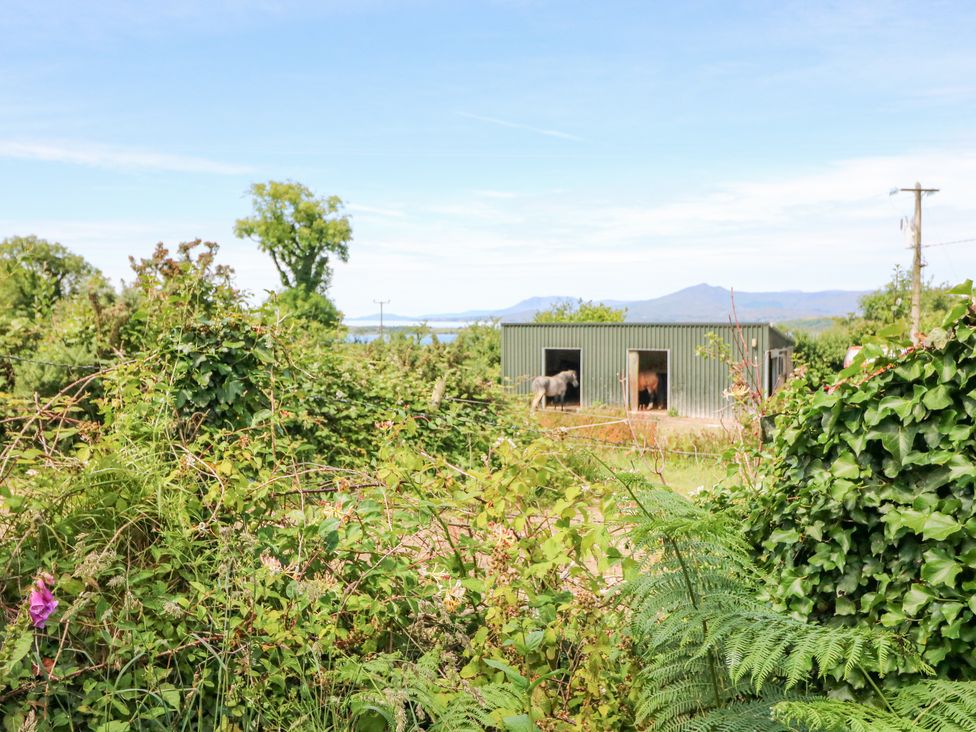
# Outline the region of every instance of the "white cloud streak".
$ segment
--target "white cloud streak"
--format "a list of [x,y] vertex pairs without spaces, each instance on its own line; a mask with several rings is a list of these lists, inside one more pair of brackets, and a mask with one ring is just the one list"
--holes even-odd
[[0,139],[0,158],[40,161],[124,170],[140,170],[225,175],[242,175],[253,171],[249,166],[230,164],[199,157],[159,152],[123,148],[99,144],[80,142],[27,141]]
[[575,135],[560,131],[551,129],[540,128],[525,124],[464,112],[457,112],[457,115],[463,117],[508,128],[526,130],[537,134],[571,141],[582,142],[583,138]]

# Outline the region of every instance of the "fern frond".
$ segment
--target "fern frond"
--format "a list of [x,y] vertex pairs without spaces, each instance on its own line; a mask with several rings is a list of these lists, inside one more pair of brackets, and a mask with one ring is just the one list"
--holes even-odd
[[842,701],[827,699],[782,702],[773,706],[773,717],[785,723],[799,724],[812,732],[976,732],[976,682],[955,682],[943,680],[930,680],[903,687],[891,693],[887,709],[853,701]]
[[772,710],[774,719],[788,725],[797,725],[802,729],[812,732],[914,732],[923,728],[916,727],[902,717],[887,711],[860,703],[827,699],[806,701],[785,701],[774,705]]
[[912,717],[922,730],[971,730],[976,732],[976,682],[955,682],[943,680],[928,680],[900,688],[894,695],[891,704],[894,710],[905,717]]
[[[930,670],[913,647],[884,628],[816,625],[774,611],[762,598],[766,579],[754,563],[736,527],[720,515],[709,513],[667,490],[638,490],[633,478],[628,489],[639,504],[633,514],[635,543],[642,572],[620,590],[632,612],[632,634],[638,651],[648,664],[638,676],[636,708],[639,720],[663,731],[784,729],[782,720],[774,721],[770,714],[771,694],[783,694],[812,678],[854,679],[865,673],[885,674],[893,657],[923,673]],[[833,714],[842,714],[841,701],[789,701],[783,713],[820,715],[829,724]],[[867,724],[876,717],[880,724],[894,724],[897,714],[856,704],[852,725]],[[968,709],[963,698],[954,697],[939,709],[944,716],[963,717]]]
[[788,728],[773,718],[771,709],[773,704],[782,700],[781,695],[776,697],[734,702],[718,709],[712,710],[688,722],[681,728],[683,732],[787,732]]

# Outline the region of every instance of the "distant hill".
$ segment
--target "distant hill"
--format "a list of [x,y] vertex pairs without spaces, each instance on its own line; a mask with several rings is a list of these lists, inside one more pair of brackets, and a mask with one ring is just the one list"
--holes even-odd
[[[815,292],[790,291],[774,292],[735,292],[735,306],[739,321],[779,322],[842,316],[858,311],[858,301],[867,291],[830,290]],[[606,304],[616,307],[627,307],[627,322],[725,322],[731,313],[732,293],[727,289],[702,283],[658,298],[636,301],[602,300]],[[537,311],[548,309],[556,302],[577,299],[567,296],[531,297],[504,309],[428,314],[419,316],[383,315],[386,321],[392,323],[399,320],[426,320],[434,324],[438,321],[470,321],[489,318],[499,318],[504,322],[530,322]],[[351,325],[360,320],[377,320],[377,314],[347,320]]]
[[[788,291],[778,292],[735,292],[734,299],[736,313],[740,321],[778,322],[801,319],[841,316],[858,311],[858,301],[865,292],[832,290],[816,292]],[[701,284],[658,298],[627,303],[627,320],[640,322],[726,321],[731,313],[732,293],[725,288]]]

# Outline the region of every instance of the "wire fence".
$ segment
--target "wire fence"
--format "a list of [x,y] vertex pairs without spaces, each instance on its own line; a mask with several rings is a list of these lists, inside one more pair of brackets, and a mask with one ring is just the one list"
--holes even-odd
[[97,371],[104,367],[100,364],[77,364],[58,362],[27,358],[9,354],[0,354],[0,360],[7,360],[61,368]]

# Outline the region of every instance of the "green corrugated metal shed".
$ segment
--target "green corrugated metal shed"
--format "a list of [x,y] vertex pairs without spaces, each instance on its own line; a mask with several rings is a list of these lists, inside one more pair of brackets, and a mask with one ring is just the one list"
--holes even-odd
[[[697,348],[707,344],[707,334],[714,333],[731,346],[737,337],[733,326],[727,323],[502,323],[502,376],[519,393],[529,394],[531,378],[544,373],[551,375],[578,358],[579,402],[583,407],[602,404],[621,406],[631,400],[620,377],[628,378],[629,351],[658,352],[640,357],[652,360],[644,363],[666,363],[666,407],[682,416],[717,417],[728,412],[729,402],[723,394],[730,382],[726,367],[719,361],[697,355]],[[792,367],[792,341],[767,323],[739,324],[751,356],[759,366],[764,392],[768,393]]]

